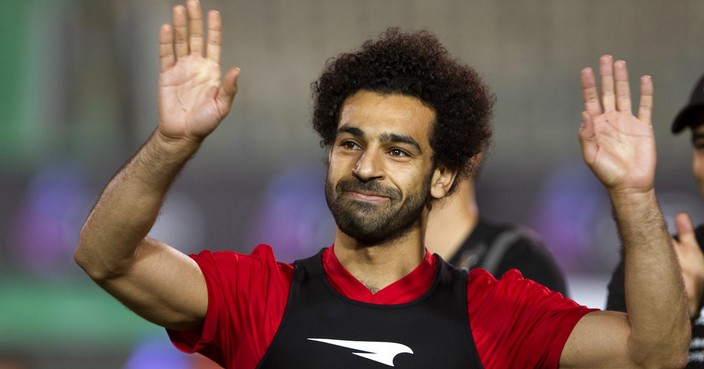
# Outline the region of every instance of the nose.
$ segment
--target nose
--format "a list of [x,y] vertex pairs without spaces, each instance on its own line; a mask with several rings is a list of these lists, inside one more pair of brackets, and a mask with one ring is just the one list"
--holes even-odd
[[366,182],[382,178],[383,176],[383,164],[381,155],[370,151],[365,151],[359,158],[353,170],[353,175],[361,181]]

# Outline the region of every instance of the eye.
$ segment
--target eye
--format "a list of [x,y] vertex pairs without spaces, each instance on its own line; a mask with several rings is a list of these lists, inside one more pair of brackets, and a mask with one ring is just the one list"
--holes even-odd
[[704,140],[698,140],[693,142],[693,147],[694,145],[695,150],[700,151],[704,150]]
[[360,146],[354,141],[349,140],[345,140],[340,143],[340,146],[345,149],[352,150],[360,148]]
[[394,148],[390,150],[389,153],[391,156],[400,157],[406,157],[410,155],[405,151],[401,149],[397,148]]

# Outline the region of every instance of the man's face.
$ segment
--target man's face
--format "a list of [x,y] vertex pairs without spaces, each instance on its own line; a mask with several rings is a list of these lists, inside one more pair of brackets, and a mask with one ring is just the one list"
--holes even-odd
[[341,111],[335,140],[329,152],[329,164],[325,188],[326,200],[340,230],[364,244],[371,245],[400,238],[407,234],[414,226],[419,226],[423,209],[430,195],[430,184],[433,173],[432,152],[429,141],[429,134],[435,119],[435,112],[415,98],[401,95],[384,95],[367,91],[359,91],[345,100]]
[[701,195],[704,196],[704,115],[700,115],[699,123],[691,126],[692,136],[693,157],[692,166],[692,172]]

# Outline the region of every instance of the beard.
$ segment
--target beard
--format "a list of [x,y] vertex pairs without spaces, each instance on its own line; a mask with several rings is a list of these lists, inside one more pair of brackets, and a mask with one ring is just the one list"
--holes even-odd
[[[432,176],[432,171],[423,182],[421,187],[418,191],[410,193],[405,200],[398,189],[384,187],[376,180],[363,182],[355,178],[341,180],[335,185],[326,177],[325,192],[326,201],[338,227],[341,231],[366,245],[373,245],[402,238],[410,232],[415,224],[420,222],[423,209],[427,203],[430,196],[429,189]],[[349,191],[361,191],[387,197],[387,200],[378,203],[374,203],[357,200],[344,195]]]

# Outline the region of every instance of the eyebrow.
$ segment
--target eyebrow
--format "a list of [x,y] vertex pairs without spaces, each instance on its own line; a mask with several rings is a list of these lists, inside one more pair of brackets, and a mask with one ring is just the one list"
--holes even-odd
[[[385,143],[400,143],[407,144],[413,146],[416,150],[422,154],[423,151],[417,141],[411,137],[406,135],[401,135],[389,133],[384,133],[380,135],[380,140]],[[337,136],[341,133],[347,133],[360,138],[366,138],[364,131],[358,128],[345,125],[337,129]]]

